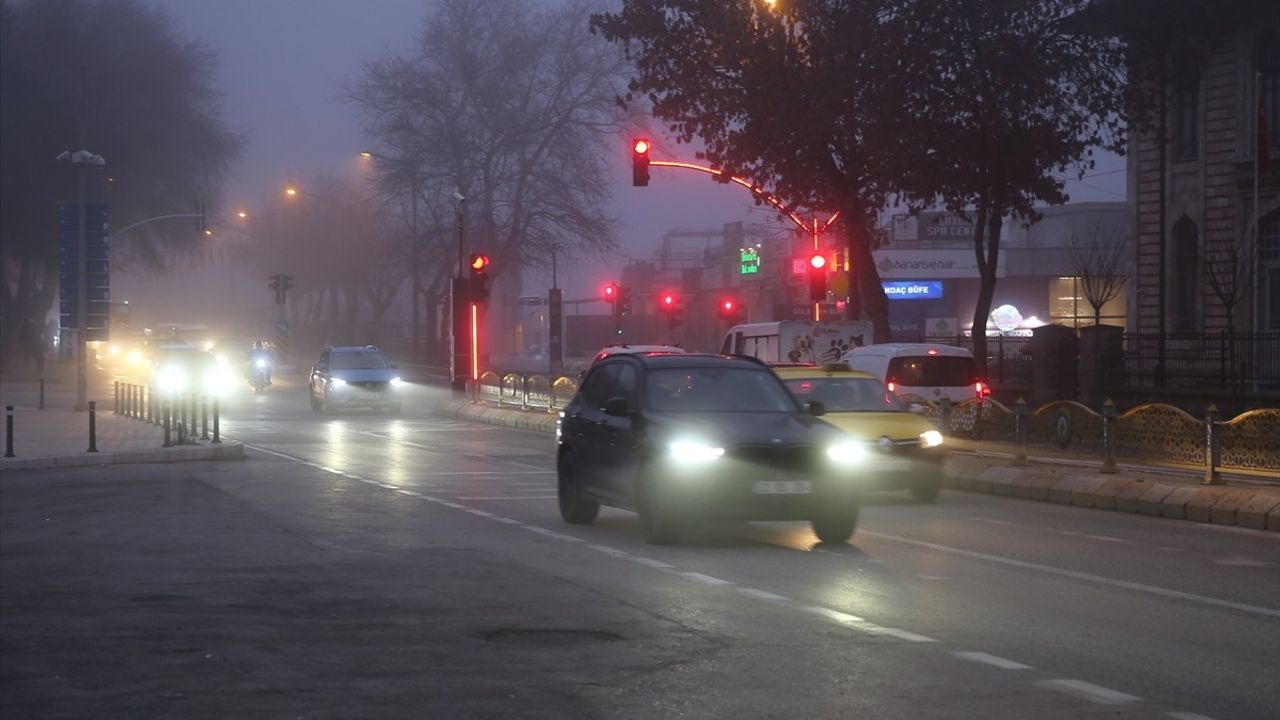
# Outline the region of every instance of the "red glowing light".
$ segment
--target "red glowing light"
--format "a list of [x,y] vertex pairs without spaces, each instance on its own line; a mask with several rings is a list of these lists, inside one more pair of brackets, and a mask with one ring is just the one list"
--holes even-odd
[[643,154],[648,152],[651,146],[649,142],[645,139],[637,139],[634,143],[634,152],[638,154]]
[[935,356],[939,354],[939,350],[935,348],[932,348],[927,350],[927,354],[933,356]]
[[611,298],[615,295],[616,291],[616,287],[611,284],[604,287],[604,293],[607,298]]
[[980,398],[991,395],[990,388],[980,381],[979,381],[974,384],[976,394]]
[[722,305],[723,309],[726,311],[732,311],[734,307],[733,301],[729,300],[725,300]]
[[887,383],[887,389],[891,392],[895,392],[896,390],[896,383],[892,381],[891,381]]
[[476,271],[484,270],[490,262],[489,256],[479,254],[475,254],[471,259],[471,268]]
[[665,295],[663,299],[663,303],[669,306],[674,304],[675,300],[674,296],[670,295]]
[[824,268],[827,262],[825,256],[818,254],[814,254],[810,260],[810,265],[815,269],[820,269]]

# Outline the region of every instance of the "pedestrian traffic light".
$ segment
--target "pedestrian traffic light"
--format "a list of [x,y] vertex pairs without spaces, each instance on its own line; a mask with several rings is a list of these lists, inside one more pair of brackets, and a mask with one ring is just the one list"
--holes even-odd
[[827,259],[822,253],[814,253],[809,260],[809,268],[808,272],[810,303],[821,303],[827,299]]
[[490,259],[486,254],[472,252],[470,256],[469,266],[470,282],[470,298],[472,302],[480,303],[487,300],[489,293],[488,283],[489,279],[487,271],[490,264]]
[[642,187],[649,185],[649,171],[651,143],[647,139],[634,137],[632,151],[633,186]]
[[718,302],[717,307],[717,314],[724,320],[732,324],[740,322],[745,313],[745,309],[739,300],[733,297],[725,297]]
[[667,291],[660,294],[659,299],[659,310],[667,316],[670,327],[673,328],[681,324],[683,316],[684,310],[683,300],[678,293],[671,291]]

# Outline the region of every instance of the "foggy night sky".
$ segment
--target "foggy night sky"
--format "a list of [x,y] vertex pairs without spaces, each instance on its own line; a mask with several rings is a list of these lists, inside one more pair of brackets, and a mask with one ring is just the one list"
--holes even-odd
[[[240,207],[255,209],[289,182],[300,182],[319,172],[344,175],[358,172],[357,157],[363,143],[356,108],[339,100],[343,82],[357,78],[365,61],[388,51],[406,51],[426,15],[427,0],[150,0],[171,14],[180,32],[210,44],[220,57],[218,84],[224,93],[223,109],[230,126],[247,137],[248,144],[223,191],[223,211],[229,216]],[[611,213],[620,220],[620,254],[639,259],[650,257],[664,231],[677,228],[719,228],[724,222],[770,223],[774,215],[754,205],[746,192],[734,186],[719,186],[704,175],[655,169],[648,188],[632,188],[626,139],[619,138]],[[247,291],[263,283],[249,271],[234,265],[207,269],[185,277],[149,278],[145,284],[124,279],[121,289],[144,297],[172,286],[185,292],[227,294],[227,273],[233,273]],[[625,258],[591,267],[561,268],[561,283],[567,298],[593,296],[597,286],[617,276]],[[1124,199],[1124,172],[1084,180],[1095,189],[1074,182],[1067,185],[1073,201]],[[692,158],[692,150],[658,138],[654,156]],[[1094,174],[1123,167],[1123,159],[1103,153]],[[550,282],[526,276],[525,292],[541,294]],[[260,300],[264,310],[271,300],[263,287]],[[565,282],[567,272],[573,272],[574,282]]]

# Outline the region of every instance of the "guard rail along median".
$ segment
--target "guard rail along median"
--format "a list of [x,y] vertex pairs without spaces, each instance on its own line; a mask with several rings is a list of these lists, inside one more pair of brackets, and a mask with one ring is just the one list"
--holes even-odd
[[[920,403],[922,414],[934,421],[945,435],[969,440],[1045,449],[1103,462],[1104,471],[1114,471],[1115,460],[1149,463],[1204,470],[1206,484],[1220,483],[1219,470],[1280,480],[1280,408],[1254,409],[1230,419],[1220,419],[1211,407],[1202,420],[1168,404],[1143,404],[1118,414],[1110,404],[1100,413],[1074,401],[1054,401],[1033,409],[1025,406],[1011,408],[991,398],[935,403],[909,393],[899,396],[904,403]],[[555,412],[565,407],[577,390],[577,380],[567,376],[486,372],[478,380],[467,382],[466,396],[471,403],[483,403],[532,412]],[[1023,431],[1018,432],[1019,412]]]

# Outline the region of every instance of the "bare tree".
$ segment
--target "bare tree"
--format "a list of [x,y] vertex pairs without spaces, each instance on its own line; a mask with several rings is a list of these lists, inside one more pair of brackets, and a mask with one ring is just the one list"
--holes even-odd
[[1206,258],[1202,265],[1205,280],[1209,290],[1220,301],[1226,315],[1227,331],[1229,335],[1234,335],[1235,307],[1247,297],[1251,289],[1257,260],[1256,244],[1252,235],[1249,235],[1228,251],[1220,253],[1211,258]]
[[377,167],[385,197],[407,197],[405,181],[411,177],[421,215],[417,221],[424,272],[414,284],[426,297],[429,325],[448,290],[448,280],[458,268],[455,192],[465,196],[466,245],[492,255],[494,278],[548,263],[552,244],[581,256],[606,250],[614,244],[614,222],[603,210],[610,193],[609,148],[618,144],[618,111],[615,100],[622,84],[624,61],[619,51],[588,32],[589,0],[569,0],[556,8],[542,9],[514,0],[441,0],[429,14],[413,48],[408,53],[387,55],[366,64],[362,77],[348,89],[347,96],[361,111],[375,156],[395,160]]
[[1093,310],[1095,325],[1100,325],[1102,308],[1121,294],[1130,275],[1132,267],[1132,256],[1127,242],[1114,236],[1104,237],[1099,223],[1088,240],[1082,240],[1073,234],[1070,239],[1069,247],[1073,269],[1086,299]]

